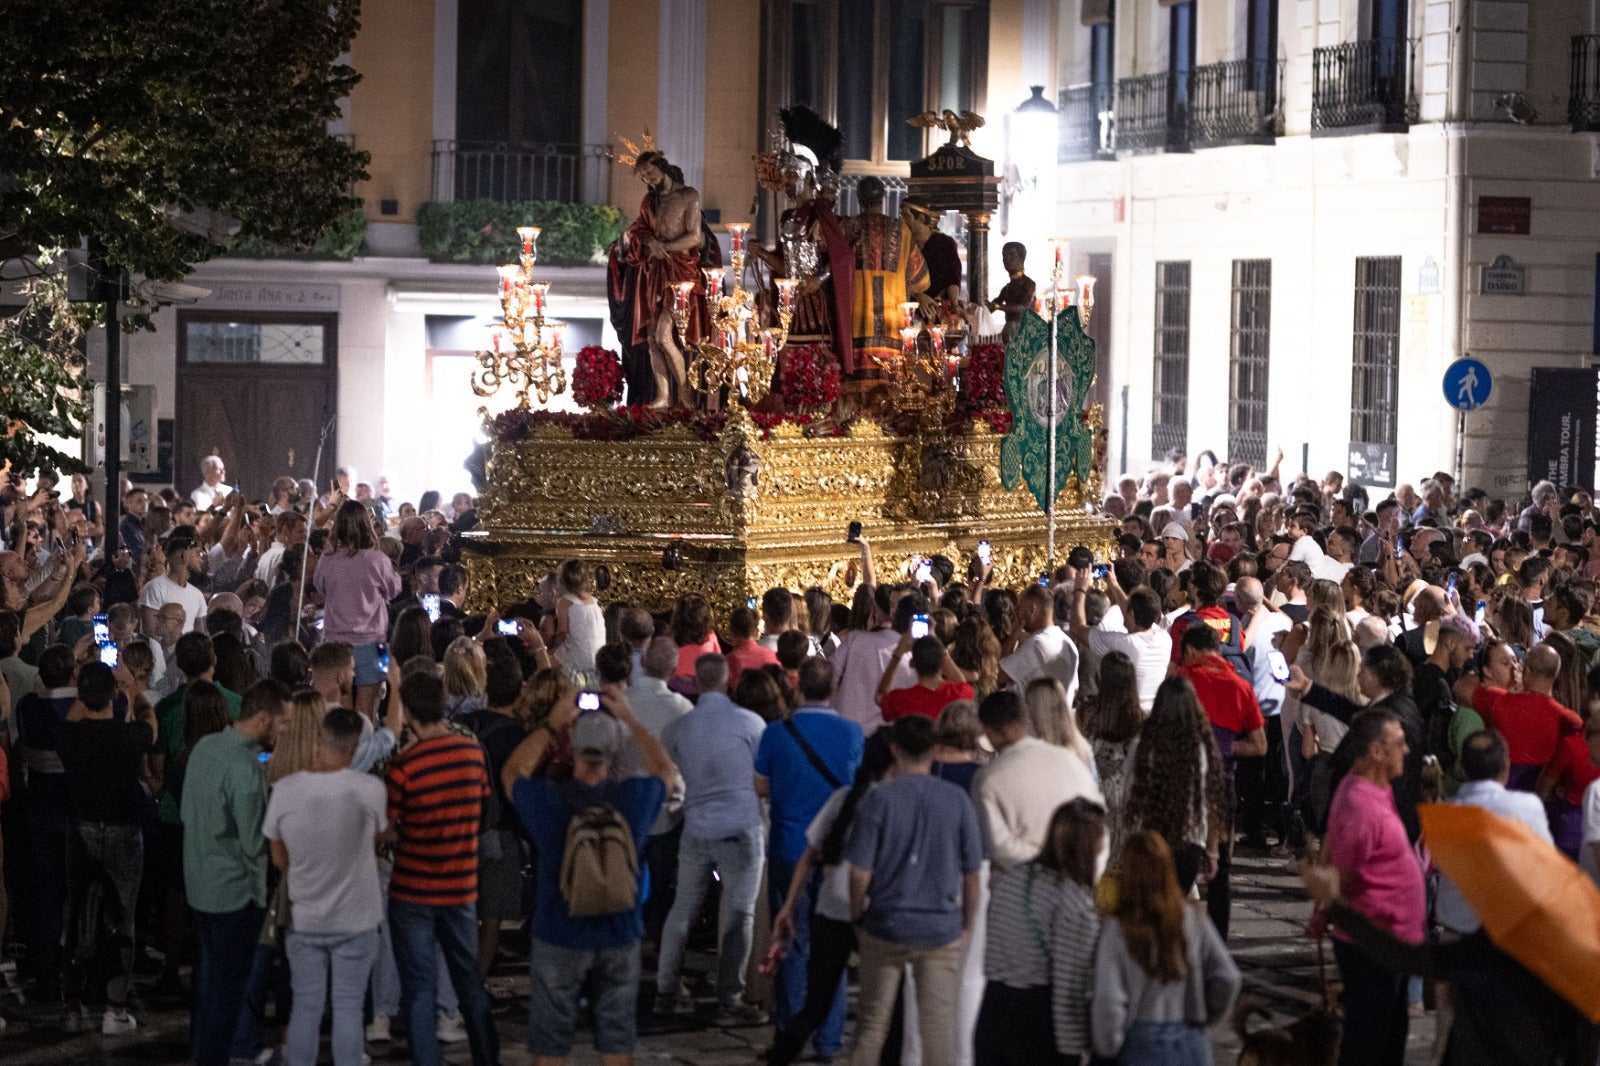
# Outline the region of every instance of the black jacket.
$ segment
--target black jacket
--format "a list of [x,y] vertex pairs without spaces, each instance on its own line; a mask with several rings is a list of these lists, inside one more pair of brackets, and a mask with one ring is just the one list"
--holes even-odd
[[[1394,714],[1400,721],[1408,747],[1403,773],[1392,785],[1395,803],[1409,840],[1415,842],[1420,834],[1420,824],[1417,813],[1424,746],[1424,724],[1412,694],[1403,692],[1392,693],[1379,702],[1364,707],[1314,682],[1301,701],[1347,724],[1363,710],[1382,709]],[[1347,736],[1330,756],[1331,790],[1336,789],[1359,755]]]

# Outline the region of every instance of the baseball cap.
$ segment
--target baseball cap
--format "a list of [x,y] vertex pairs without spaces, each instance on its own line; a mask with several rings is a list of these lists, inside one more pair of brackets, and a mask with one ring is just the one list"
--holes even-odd
[[593,711],[580,714],[572,730],[571,741],[574,751],[579,754],[608,759],[614,758],[620,750],[623,738],[621,724],[607,712]]
[[1189,538],[1189,533],[1182,523],[1174,521],[1168,523],[1162,530],[1160,534],[1161,539],[1176,539],[1186,542]]

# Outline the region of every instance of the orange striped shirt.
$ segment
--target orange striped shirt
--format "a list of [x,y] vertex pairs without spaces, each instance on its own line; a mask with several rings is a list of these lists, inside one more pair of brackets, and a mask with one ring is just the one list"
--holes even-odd
[[454,733],[421,741],[395,759],[387,773],[388,818],[399,832],[389,893],[394,900],[432,906],[458,906],[477,902],[479,821],[490,783],[481,746],[471,737]]

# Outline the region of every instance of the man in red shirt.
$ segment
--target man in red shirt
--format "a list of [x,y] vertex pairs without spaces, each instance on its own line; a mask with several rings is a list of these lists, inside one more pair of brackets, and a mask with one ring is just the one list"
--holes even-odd
[[[886,723],[892,723],[901,718],[914,715],[936,720],[944,708],[954,701],[974,699],[974,691],[948,656],[942,642],[936,636],[928,635],[913,641],[908,634],[902,636],[879,683],[877,697],[882,717]],[[911,687],[891,690],[896,665],[908,650],[917,680]]]
[[1541,770],[1553,760],[1564,734],[1580,732],[1583,724],[1579,715],[1552,698],[1553,687],[1560,669],[1560,654],[1549,645],[1540,644],[1529,650],[1523,662],[1524,692],[1511,692],[1494,686],[1476,685],[1470,680],[1464,679],[1472,704],[1490,728],[1497,730],[1506,738],[1511,766],[1508,788],[1532,792]]
[[1239,756],[1264,756],[1268,749],[1264,722],[1253,686],[1242,678],[1221,655],[1217,630],[1211,624],[1191,625],[1182,637],[1182,663],[1177,671],[1191,682],[1210,723],[1223,759],[1223,774],[1227,797],[1224,830],[1220,838],[1216,870],[1207,890],[1207,910],[1221,937],[1227,937],[1231,900],[1228,878],[1234,834],[1233,821],[1237,805],[1234,784],[1234,763]]
[[1216,632],[1220,641],[1229,641],[1235,621],[1232,614],[1222,605],[1227,589],[1228,581],[1226,572],[1214,563],[1203,560],[1196,563],[1186,572],[1192,607],[1191,611],[1178,617],[1172,624],[1170,631],[1172,642],[1172,662],[1177,665],[1183,661],[1182,642],[1184,635],[1195,622],[1202,621]]

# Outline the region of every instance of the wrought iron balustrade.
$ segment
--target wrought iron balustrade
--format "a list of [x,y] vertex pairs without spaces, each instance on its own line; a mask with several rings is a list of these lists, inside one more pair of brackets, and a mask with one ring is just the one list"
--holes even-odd
[[1058,162],[1066,163],[1113,158],[1113,111],[1115,88],[1111,83],[1074,85],[1059,92],[1059,110],[1060,120]]
[[1281,64],[1276,61],[1243,59],[1201,66],[1193,73],[1193,96],[1189,119],[1190,140],[1197,147],[1247,143],[1272,143],[1281,128]]
[[1403,132],[1415,118],[1416,113],[1411,81],[1415,65],[1416,40],[1394,38],[1377,38],[1314,49],[1312,126],[1314,134],[1349,132]]
[[609,200],[610,163],[608,146],[576,144],[523,144],[442,140],[434,142],[432,157],[432,197],[437,203],[485,198],[507,202],[530,201],[554,201],[566,203],[601,203]]
[[1117,84],[1115,146],[1117,153],[1186,152],[1190,150],[1189,124],[1191,107],[1190,88],[1193,72],[1164,72],[1119,80]]
[[1580,35],[1572,37],[1571,64],[1571,77],[1568,108],[1569,120],[1573,132],[1600,132],[1600,35]]

